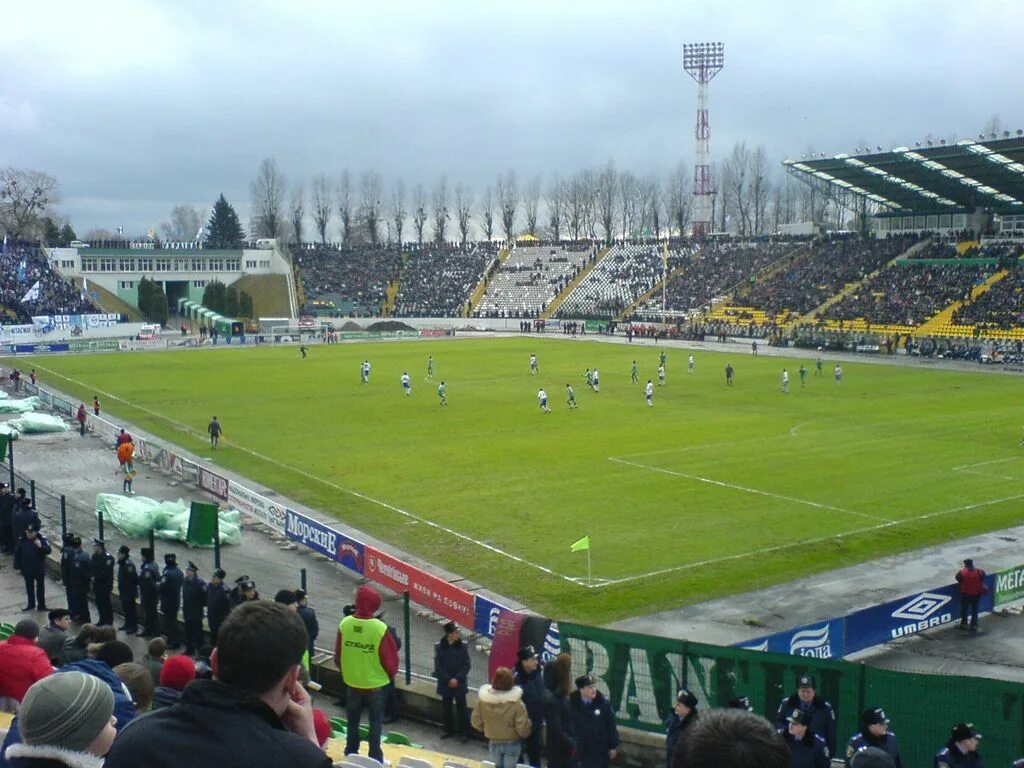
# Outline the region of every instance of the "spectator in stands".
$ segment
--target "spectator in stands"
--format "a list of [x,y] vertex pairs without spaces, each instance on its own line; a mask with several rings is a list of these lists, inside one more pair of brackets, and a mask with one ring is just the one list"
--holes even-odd
[[528,764],[537,768],[541,766],[541,747],[542,725],[544,718],[544,702],[546,694],[540,660],[531,644],[518,649],[515,671],[515,683],[522,691],[522,700],[530,720],[535,725],[530,734],[524,741],[523,748]]
[[613,708],[607,700],[597,689],[594,679],[588,675],[582,675],[575,680],[576,690],[569,697],[568,703],[576,746],[576,760],[580,768],[607,768],[618,755],[619,737]]
[[186,655],[177,655],[167,658],[163,663],[160,674],[159,684],[155,689],[153,700],[153,709],[160,709],[174,705],[179,701],[186,686],[196,678],[196,668],[194,662]]
[[335,648],[335,659],[347,687],[346,700],[348,726],[345,754],[355,754],[359,752],[360,736],[359,725],[364,705],[368,712],[369,726],[368,742],[369,756],[383,762],[383,753],[381,749],[382,703],[382,690],[397,672],[398,658],[394,638],[383,621],[375,617],[381,605],[380,595],[371,587],[361,584],[356,593],[354,612],[344,617],[339,624]]
[[102,628],[87,622],[80,629],[77,635],[68,639],[65,643],[63,651],[63,661],[64,665],[88,658],[88,647],[100,644],[116,637],[116,633],[111,637],[108,632],[108,628]]
[[784,698],[780,704],[775,721],[776,727],[780,732],[788,730],[791,715],[796,709],[809,713],[811,717],[810,730],[824,739],[830,755],[834,753],[836,719],[834,710],[831,703],[817,696],[814,677],[806,674],[800,676],[796,693]]
[[791,768],[790,752],[783,738],[764,718],[741,709],[713,709],[703,713],[687,732],[686,738],[681,741],[674,757],[673,768]]
[[143,658],[143,664],[149,672],[155,686],[160,684],[160,678],[163,665],[167,659],[166,646],[166,642],[163,637],[155,637],[149,641],[147,652]]
[[677,694],[673,712],[666,722],[667,737],[666,742],[666,768],[672,768],[674,754],[681,736],[698,718],[698,701],[696,696],[688,690],[682,688]]
[[984,583],[985,572],[975,567],[972,559],[968,558],[963,561],[964,567],[956,574],[955,579],[959,586],[961,609],[960,629],[968,629],[968,614],[970,614],[969,630],[977,632],[978,626],[978,611],[980,599],[987,589]]
[[440,738],[444,739],[458,734],[461,742],[465,743],[469,736],[468,732],[469,720],[466,701],[470,663],[468,648],[462,638],[455,622],[448,621],[444,626],[444,637],[434,645],[434,676],[437,682],[437,694],[442,698],[443,714],[443,731]]
[[950,738],[934,758],[934,768],[983,768],[983,762],[982,757],[978,751],[978,744],[981,737],[972,723],[959,723],[952,728]]
[[306,630],[295,612],[273,602],[257,601],[238,607],[222,625],[214,662],[215,680],[195,680],[186,689],[178,705],[155,712],[135,722],[118,736],[107,758],[104,768],[173,768],[194,763],[198,754],[210,765],[243,765],[253,768],[329,768],[331,761],[318,747],[310,698],[299,682],[302,658],[307,646]]
[[4,755],[13,768],[53,768],[58,765],[73,768],[98,768],[103,765],[102,756],[107,753],[116,734],[114,727],[114,697],[110,690],[101,680],[80,672],[66,672],[40,681],[29,689],[18,718],[18,725],[24,742],[12,744]]
[[798,708],[793,710],[787,719],[788,727],[782,734],[790,750],[792,768],[829,768],[831,762],[830,753],[823,738],[811,729],[812,717],[810,712]]
[[63,649],[70,638],[68,631],[71,625],[71,619],[70,612],[65,609],[55,609],[48,612],[48,624],[41,630],[36,643],[46,654],[53,666],[60,666],[63,662]]
[[518,761],[524,739],[528,738],[532,732],[531,720],[522,701],[523,695],[522,689],[515,685],[512,671],[505,667],[497,667],[490,684],[482,685],[479,691],[478,704],[472,714],[472,726],[483,733],[489,741],[489,753],[496,768],[514,768]]
[[131,699],[137,714],[148,712],[152,706],[155,689],[154,681],[148,669],[140,664],[132,662],[125,662],[114,667],[114,671],[125,685],[131,695]]
[[[572,687],[571,676],[571,656],[562,653],[544,667],[545,686],[549,693],[545,705],[546,743],[547,765],[551,768],[567,768],[571,766],[576,749],[575,738],[568,701]],[[535,722],[535,728],[540,726]]]
[[895,734],[889,730],[889,720],[883,708],[877,707],[865,710],[861,717],[861,729],[849,739],[846,754],[846,764],[852,768],[851,759],[857,753],[870,747],[878,748],[890,756],[896,768],[903,768],[897,740]]
[[53,672],[53,667],[44,651],[35,644],[39,633],[38,625],[30,619],[24,619],[17,624],[12,635],[5,641],[0,644],[0,700],[3,710],[15,712],[30,686]]
[[46,611],[45,586],[46,575],[45,570],[46,558],[52,551],[49,543],[33,524],[29,523],[16,544],[14,556],[14,568],[21,573],[24,581],[28,601],[24,610],[30,611],[35,610]]

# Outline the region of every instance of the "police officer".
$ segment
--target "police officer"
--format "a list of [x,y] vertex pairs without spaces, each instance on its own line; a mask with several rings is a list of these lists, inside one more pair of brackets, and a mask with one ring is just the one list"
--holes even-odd
[[207,583],[198,577],[198,568],[192,561],[188,561],[182,588],[182,611],[185,628],[185,655],[194,655],[198,649],[204,646],[203,629],[202,625],[206,601]]
[[775,725],[780,732],[787,730],[791,714],[795,708],[809,713],[811,717],[811,730],[824,739],[830,755],[834,753],[836,736],[835,732],[836,722],[835,711],[830,703],[816,695],[815,681],[812,676],[805,674],[798,677],[797,692],[783,699],[777,713]]
[[791,768],[830,768],[830,753],[824,740],[812,731],[812,716],[809,711],[795,708],[787,718],[787,728],[782,734],[790,750],[791,756]]
[[667,733],[666,748],[666,761],[667,768],[672,768],[674,754],[679,740],[686,728],[690,726],[698,717],[698,699],[690,690],[682,689],[678,691],[672,715],[668,718],[665,724]]
[[113,557],[105,548],[105,542],[97,537],[93,539],[93,552],[91,560],[94,596],[99,616],[98,621],[99,626],[113,625],[113,611],[111,601],[114,580],[115,562]]
[[207,617],[211,639],[211,644],[215,645],[220,626],[227,617],[232,608],[231,591],[224,582],[226,575],[224,570],[218,568],[213,571],[206,593]]
[[72,565],[75,552],[72,543],[74,538],[74,534],[68,532],[63,535],[60,559],[60,571],[61,581],[64,588],[69,612],[73,615],[76,615],[74,599],[72,595]]
[[13,514],[15,499],[7,483],[0,483],[0,548],[4,554],[11,554],[15,545],[13,530]]
[[91,623],[91,618],[88,597],[91,584],[91,578],[92,560],[89,554],[82,549],[82,539],[76,535],[72,538],[72,546],[74,550],[71,578],[75,610],[73,620],[82,623]]
[[235,580],[236,585],[231,594],[233,605],[238,606],[245,602],[252,601],[260,599],[255,583],[248,575],[242,575]]
[[25,529],[15,546],[14,555],[14,569],[20,571],[24,580],[28,601],[25,610],[47,611],[45,596],[45,561],[51,550],[51,546],[43,535],[37,531],[36,527],[30,524]]
[[983,761],[978,749],[978,743],[982,736],[977,732],[972,723],[959,723],[952,728],[950,738],[943,749],[938,752],[934,759],[934,768],[983,768]]
[[118,590],[125,618],[125,622],[119,629],[127,634],[135,634],[138,629],[138,622],[136,601],[138,597],[140,577],[135,565],[130,556],[130,548],[126,545],[121,545],[118,550],[117,569],[117,578]]
[[159,634],[157,618],[158,596],[158,589],[161,576],[158,567],[155,562],[153,548],[144,547],[140,549],[141,558],[140,577],[140,594],[144,617],[144,630],[141,636],[147,638],[153,637]]
[[177,617],[181,602],[181,591],[184,580],[184,576],[176,561],[176,554],[169,553],[164,556],[165,564],[158,587],[160,602],[160,611],[163,623],[163,633],[167,640],[167,650],[176,650],[181,648],[181,636],[178,624]]
[[875,747],[890,755],[896,768],[903,768],[896,736],[889,728],[889,720],[884,710],[879,707],[864,710],[861,717],[861,730],[850,738],[846,753],[846,765],[851,766],[851,758],[858,752],[868,747]]
[[522,689],[522,700],[532,723],[539,724],[523,742],[525,757],[520,759],[520,763],[527,763],[535,768],[539,768],[541,764],[541,738],[544,730],[538,726],[543,723],[545,699],[547,692],[544,686],[540,660],[532,645],[526,645],[518,649],[517,660],[514,672],[514,682]]
[[618,754],[619,738],[614,712],[610,702],[597,690],[595,680],[590,675],[584,675],[574,680],[577,690],[570,694],[568,701],[569,712],[576,745],[576,765],[580,768],[608,768]]

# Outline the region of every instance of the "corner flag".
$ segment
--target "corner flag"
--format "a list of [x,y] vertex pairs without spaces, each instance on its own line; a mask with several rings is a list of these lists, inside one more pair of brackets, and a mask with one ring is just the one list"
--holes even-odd
[[585,550],[589,550],[590,544],[589,536],[585,536],[576,542],[571,545],[570,552],[575,552]]

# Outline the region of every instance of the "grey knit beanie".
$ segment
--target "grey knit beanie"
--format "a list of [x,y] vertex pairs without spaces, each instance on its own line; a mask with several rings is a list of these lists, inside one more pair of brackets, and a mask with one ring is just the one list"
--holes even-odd
[[114,697],[109,687],[98,678],[76,671],[54,673],[34,684],[28,690],[19,709],[18,720],[22,738],[26,744],[62,747],[69,750],[82,751],[98,737],[110,720],[114,707]]

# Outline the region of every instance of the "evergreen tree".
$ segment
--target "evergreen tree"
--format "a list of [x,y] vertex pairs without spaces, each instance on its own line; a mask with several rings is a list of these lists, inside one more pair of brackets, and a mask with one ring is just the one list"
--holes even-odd
[[222,314],[230,318],[235,318],[238,314],[239,304],[238,291],[235,286],[231,286],[226,289]]
[[150,313],[150,308],[152,304],[152,291],[153,283],[143,276],[138,285],[138,297],[137,304],[140,311],[144,316],[148,318]]
[[62,245],[67,245],[78,238],[70,224],[65,224],[60,232],[59,241]]
[[51,217],[47,216],[42,219],[44,241],[47,246],[54,246],[60,244],[60,230]]
[[151,323],[158,324],[162,326],[166,324],[168,316],[167,298],[161,285],[144,277],[139,281],[138,296],[138,307],[140,311]]
[[244,239],[244,234],[237,214],[222,193],[215,203],[207,227],[206,247],[213,249],[241,249]]
[[202,301],[203,306],[220,314],[224,314],[225,292],[225,285],[219,281],[215,280],[206,285]]
[[246,291],[241,291],[239,298],[239,315],[247,319],[254,319],[254,310],[252,297]]

